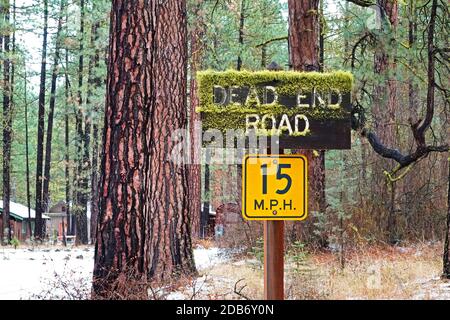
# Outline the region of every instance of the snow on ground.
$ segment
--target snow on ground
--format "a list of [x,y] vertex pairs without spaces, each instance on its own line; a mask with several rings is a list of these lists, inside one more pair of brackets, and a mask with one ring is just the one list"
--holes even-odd
[[[38,298],[45,293],[54,290],[58,281],[68,281],[62,276],[70,275],[72,281],[80,281],[84,282],[92,277],[93,258],[94,254],[92,248],[50,248],[20,249],[0,249],[0,272],[1,278],[0,295],[0,299],[29,299]],[[53,294],[60,294],[58,291]]]
[[219,264],[224,263],[229,259],[232,254],[231,250],[216,248],[207,248],[199,247],[196,249],[194,249],[194,258],[196,265],[197,269],[201,271],[202,270],[210,268],[210,267]]
[[420,290],[414,297],[415,300],[450,300],[450,281],[443,281],[438,277],[434,277],[436,278],[419,280],[418,282],[420,285]]
[[[77,299],[88,297],[92,275],[94,252],[93,247],[47,247],[45,248],[19,248],[15,250],[11,248],[0,248],[0,300],[11,299],[39,299],[43,298],[70,299]],[[194,257],[198,270],[203,270],[224,262],[228,260],[229,254],[226,249],[200,247],[194,250]]]

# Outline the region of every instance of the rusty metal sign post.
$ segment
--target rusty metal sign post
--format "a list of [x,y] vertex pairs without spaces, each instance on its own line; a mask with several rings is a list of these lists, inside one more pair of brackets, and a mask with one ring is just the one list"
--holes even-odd
[[257,154],[255,155],[248,155],[244,158],[243,169],[243,198],[242,209],[243,217],[248,220],[264,220],[264,298],[268,300],[284,300],[284,220],[304,220],[307,215],[307,157],[299,155],[269,154],[265,155]]
[[284,300],[284,220],[277,221],[269,220],[264,222],[264,300]]

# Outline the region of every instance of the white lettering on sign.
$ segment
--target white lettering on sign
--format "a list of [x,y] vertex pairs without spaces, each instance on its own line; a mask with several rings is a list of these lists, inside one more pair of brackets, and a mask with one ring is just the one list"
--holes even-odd
[[[339,108],[342,102],[342,95],[338,90],[334,89],[319,91],[315,88],[310,91],[299,90],[296,94],[290,95],[281,95],[282,99],[281,100],[276,87],[272,86],[264,86],[258,87],[254,86],[246,87],[235,86],[225,87],[214,85],[213,89],[214,103],[218,105],[225,106],[229,104],[236,104],[240,105],[245,104],[249,104],[252,100],[256,102],[257,105],[272,105],[279,104],[300,107],[298,108],[319,107]],[[288,104],[287,100],[291,101]]]
[[[293,116],[294,124],[292,127],[291,120],[287,114],[283,114],[278,124],[276,119],[274,115],[269,114],[265,114],[261,117],[257,114],[246,114],[246,135],[250,134],[251,130],[256,131],[259,129],[263,130],[265,132],[269,132],[281,135],[283,131],[287,131],[291,135],[296,135],[300,136],[305,135],[309,132],[309,121],[306,115],[301,114]],[[300,128],[300,124],[303,120],[304,126],[302,130]]]
[[[309,132],[309,122],[308,118],[304,115],[296,115],[295,118],[295,132],[300,135],[304,135]],[[299,124],[300,120],[302,120],[305,122],[305,126],[303,130],[301,131],[299,131]]]
[[281,134],[283,130],[288,130],[289,134],[290,135],[294,134],[293,133],[292,127],[289,120],[288,116],[285,114],[283,114],[283,115],[280,122],[278,129],[279,133]]
[[306,108],[310,106],[309,103],[303,103],[306,98],[307,100],[307,95],[303,94],[300,90],[297,95],[297,107],[304,108]]

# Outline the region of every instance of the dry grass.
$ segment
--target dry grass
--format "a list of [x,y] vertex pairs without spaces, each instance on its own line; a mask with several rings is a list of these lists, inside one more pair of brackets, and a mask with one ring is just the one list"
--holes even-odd
[[315,270],[315,276],[321,280],[323,296],[328,299],[414,299],[422,290],[423,283],[439,276],[441,272],[441,245],[428,245],[421,244],[409,247],[375,246],[360,248],[347,253],[348,257],[345,268],[341,270],[335,254],[318,254],[312,256],[310,263]]
[[[443,282],[439,278],[441,271],[441,244],[418,244],[405,247],[375,246],[367,246],[347,251],[345,268],[341,270],[337,253],[321,252],[310,254],[304,264],[299,267],[290,262],[286,263],[285,277],[286,299],[293,299],[450,299],[450,283]],[[197,290],[195,299],[263,299],[263,270],[248,261],[241,260],[218,265],[203,273],[203,277],[196,282]],[[191,287],[187,292],[192,291]]]
[[198,238],[194,238],[192,241],[192,244],[193,248],[201,247],[207,249],[217,246],[214,241],[213,239],[208,238],[202,239]]

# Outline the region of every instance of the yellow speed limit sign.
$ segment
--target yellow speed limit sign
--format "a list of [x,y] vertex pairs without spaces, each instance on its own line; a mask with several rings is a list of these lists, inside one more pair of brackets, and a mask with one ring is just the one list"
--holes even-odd
[[305,156],[301,155],[249,155],[244,158],[242,180],[243,178],[242,207],[242,211],[244,219],[249,220],[304,220],[307,215],[307,160]]

